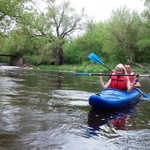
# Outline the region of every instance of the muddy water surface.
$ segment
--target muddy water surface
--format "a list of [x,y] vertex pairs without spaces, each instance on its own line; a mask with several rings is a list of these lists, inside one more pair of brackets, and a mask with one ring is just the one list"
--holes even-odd
[[[114,112],[110,111],[100,112],[94,112],[88,104],[88,99],[90,95],[101,90],[99,84],[98,77],[75,77],[69,76],[69,73],[53,71],[33,70],[25,70],[15,68],[17,69],[1,69],[0,72],[0,149],[5,150],[71,150],[103,150],[138,149],[149,150],[150,144],[150,100],[138,103],[137,105],[130,108],[126,108]],[[142,78],[141,77],[142,91],[150,94],[150,80]],[[126,122],[126,126],[122,125]],[[127,118],[124,120],[121,118]],[[118,119],[118,121],[113,121]]]

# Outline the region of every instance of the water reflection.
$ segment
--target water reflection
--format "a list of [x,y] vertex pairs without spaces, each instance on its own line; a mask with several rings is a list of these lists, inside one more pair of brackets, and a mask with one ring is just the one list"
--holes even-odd
[[[92,109],[89,111],[88,118],[88,123],[89,127],[87,131],[91,134],[97,135],[103,133],[101,132],[106,132],[110,137],[110,133],[117,133],[116,130],[134,130],[136,129],[135,118],[137,116],[137,112],[139,100],[136,101],[136,102],[131,105],[120,109],[110,110],[105,110],[99,111]],[[114,138],[114,135],[113,136]]]

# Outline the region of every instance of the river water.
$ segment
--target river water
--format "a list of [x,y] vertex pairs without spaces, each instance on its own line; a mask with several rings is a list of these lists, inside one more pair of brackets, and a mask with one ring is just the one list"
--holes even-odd
[[[92,110],[88,103],[88,99],[90,95],[99,92],[101,89],[99,83],[98,77],[76,77],[70,76],[70,73],[64,72],[39,70],[19,69],[0,69],[0,144],[0,149],[3,150],[111,150],[150,150],[150,101],[143,100],[130,108],[125,108],[121,110],[113,111],[103,111],[96,112]],[[141,90],[146,93],[150,93],[150,79],[139,78],[142,86]]]

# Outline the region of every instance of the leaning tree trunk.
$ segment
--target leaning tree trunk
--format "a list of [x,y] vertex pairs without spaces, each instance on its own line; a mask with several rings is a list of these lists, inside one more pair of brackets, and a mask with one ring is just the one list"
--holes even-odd
[[131,63],[131,65],[134,61],[134,55],[129,46],[127,46],[128,59],[128,63]]
[[57,64],[59,65],[63,65],[64,63],[64,55],[62,45],[60,42],[57,47]]
[[138,63],[133,62],[132,64],[139,66],[141,68],[149,73],[150,73],[150,69],[149,68],[142,65]]

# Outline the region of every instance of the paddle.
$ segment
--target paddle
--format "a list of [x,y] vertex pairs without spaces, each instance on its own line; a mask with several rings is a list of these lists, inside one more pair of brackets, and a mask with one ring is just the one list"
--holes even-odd
[[[100,76],[100,74],[98,73],[73,73],[75,74],[70,74],[70,76]],[[134,75],[126,75],[122,74],[118,75],[114,74],[102,74],[102,76],[136,76]],[[141,75],[143,74],[139,75],[141,77],[150,77],[150,75]]]
[[[109,67],[105,65],[102,61],[95,53],[91,53],[88,57],[90,59],[95,62],[99,64],[101,64],[111,71],[112,71]],[[150,95],[147,94],[138,89],[138,92],[139,90],[141,94],[146,98],[150,98]],[[146,76],[150,77],[150,75],[143,75]],[[109,76],[110,76],[110,75],[109,74]],[[140,76],[140,75],[139,74],[139,76]],[[137,89],[137,88],[136,87],[136,89]]]
[[150,95],[143,92],[139,89],[138,88],[134,88],[141,93],[145,98],[150,98]]
[[90,59],[94,62],[102,65],[111,71],[112,71],[109,67],[105,65],[102,61],[95,53],[91,53],[88,57]]

